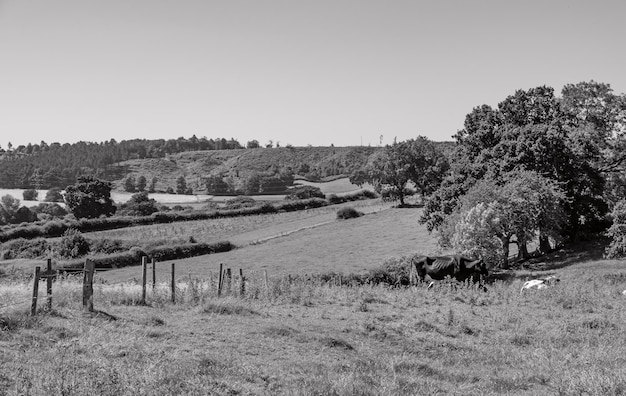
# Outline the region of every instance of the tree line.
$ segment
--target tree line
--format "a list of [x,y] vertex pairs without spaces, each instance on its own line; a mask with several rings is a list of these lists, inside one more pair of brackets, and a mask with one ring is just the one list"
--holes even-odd
[[[14,148],[10,144],[7,150],[0,148],[0,188],[47,189],[54,187],[64,187],[74,183],[79,176],[89,175],[106,179],[110,179],[107,169],[108,165],[131,159],[162,158],[166,155],[188,151],[241,149],[245,148],[236,139],[217,139],[197,138],[194,134],[190,139],[182,138],[165,140],[161,139],[151,140],[139,139],[117,142],[113,139],[101,143],[81,142],[72,144],[48,143],[21,145]],[[248,148],[258,147],[258,142],[254,141],[247,143]]]

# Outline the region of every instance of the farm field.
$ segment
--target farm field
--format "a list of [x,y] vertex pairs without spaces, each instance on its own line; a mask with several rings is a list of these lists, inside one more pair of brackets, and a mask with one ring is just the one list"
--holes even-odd
[[[218,240],[228,240],[241,247],[230,252],[184,259],[175,261],[179,272],[197,277],[205,278],[218,272],[219,264],[235,269],[243,269],[246,273],[266,271],[271,274],[316,274],[329,272],[346,273],[360,273],[379,266],[387,259],[420,252],[433,254],[439,251],[435,236],[430,234],[418,222],[421,212],[420,208],[398,209],[377,200],[366,200],[297,212],[203,221],[168,224],[85,234],[89,237],[130,238],[158,238],[177,237],[193,235],[196,240],[203,242],[214,242]],[[130,267],[99,273],[99,277],[109,282],[121,282],[137,277],[139,267]],[[365,213],[361,218],[347,220],[336,220],[336,211],[343,206],[352,206]],[[166,262],[159,266],[159,276],[165,276],[169,266]]]
[[[521,279],[514,277],[492,284],[486,293],[468,286],[453,290],[449,286],[394,288],[375,286],[339,287],[319,282],[286,282],[285,278],[270,277],[268,290],[260,279],[250,277],[244,297],[236,292],[217,298],[214,285],[195,280],[190,283],[179,282],[175,306],[170,302],[166,284],[148,290],[147,305],[138,305],[140,292],[136,285],[95,284],[95,314],[80,313],[81,284],[69,278],[55,283],[53,312],[30,317],[25,314],[28,305],[0,310],[0,390],[7,395],[93,394],[104,395],[234,395],[439,395],[552,395],[556,394],[619,395],[626,391],[626,329],[625,298],[619,292],[626,288],[626,269],[620,261],[600,260],[576,264],[553,272],[563,280],[556,288],[520,294]],[[26,298],[32,286],[26,282],[6,281],[0,284],[1,298]]]

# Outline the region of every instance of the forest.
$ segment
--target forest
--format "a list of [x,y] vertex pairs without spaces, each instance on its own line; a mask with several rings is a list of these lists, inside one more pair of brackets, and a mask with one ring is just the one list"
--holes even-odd
[[[207,150],[227,150],[245,148],[239,142],[233,139],[220,138],[216,139],[198,138],[194,135],[190,138],[148,140],[142,139],[128,140],[117,142],[113,139],[101,143],[81,142],[72,144],[48,143],[21,145],[13,148],[9,142],[8,149],[0,149],[0,188],[47,189],[58,187],[63,189],[67,186],[76,182],[77,177],[87,175],[106,179],[117,178],[106,170],[108,166],[122,161],[134,159],[163,158],[167,155],[181,152]],[[250,148],[259,147],[258,142],[252,141],[246,145]]]

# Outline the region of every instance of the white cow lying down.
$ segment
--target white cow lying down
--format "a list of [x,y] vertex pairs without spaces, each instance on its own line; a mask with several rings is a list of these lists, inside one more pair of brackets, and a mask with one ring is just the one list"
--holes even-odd
[[545,278],[535,279],[527,281],[522,285],[521,292],[522,294],[525,290],[536,289],[543,289],[552,286],[556,284],[561,281],[555,276],[549,276]]

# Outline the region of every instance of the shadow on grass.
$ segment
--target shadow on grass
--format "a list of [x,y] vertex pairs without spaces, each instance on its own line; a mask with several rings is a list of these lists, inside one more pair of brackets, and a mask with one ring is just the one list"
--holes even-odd
[[506,282],[511,282],[517,279],[524,279],[529,277],[529,272],[541,272],[541,276],[545,276],[554,275],[554,271],[566,267],[588,261],[602,260],[606,247],[610,241],[606,239],[602,239],[594,241],[587,241],[571,244],[544,255],[535,257],[525,260],[516,260],[512,262],[510,269],[497,269],[490,274],[488,280],[491,282],[498,280]]

